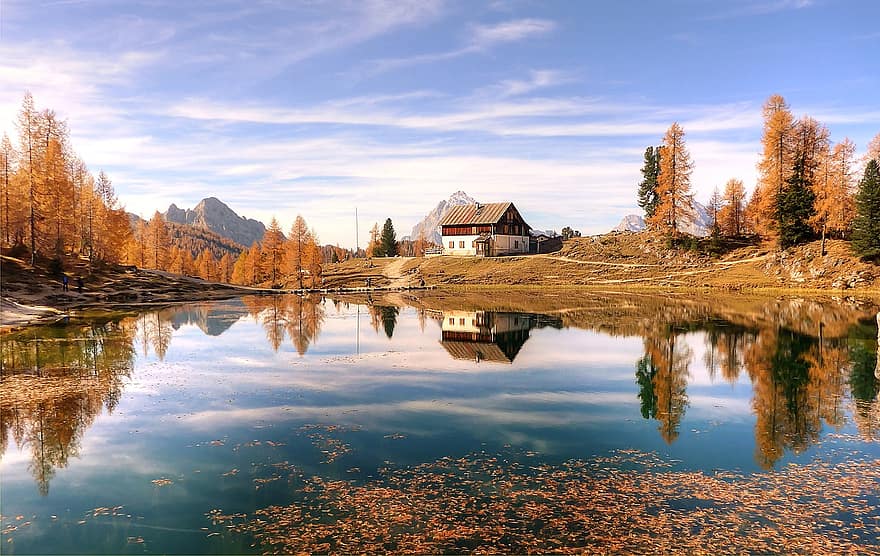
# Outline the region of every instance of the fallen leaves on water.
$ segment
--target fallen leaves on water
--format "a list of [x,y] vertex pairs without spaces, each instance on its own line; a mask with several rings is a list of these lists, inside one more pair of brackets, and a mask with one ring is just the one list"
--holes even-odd
[[339,425],[330,425],[308,424],[300,427],[299,432],[306,433],[308,437],[316,448],[320,450],[324,457],[321,463],[331,464],[341,457],[352,452],[351,446],[340,439],[330,436],[335,434],[342,433],[357,432],[362,430],[359,426],[351,427],[346,427]]
[[803,465],[789,465],[778,472],[747,475],[729,472],[678,471],[657,455],[629,450],[594,460],[572,460],[556,465],[535,462],[528,453],[490,455],[481,453],[459,459],[446,458],[413,467],[390,470],[380,479],[364,484],[313,477],[299,490],[300,502],[287,506],[271,506],[248,516],[213,511],[208,517],[234,531],[255,536],[268,553],[579,553],[583,552],[632,553],[815,553],[880,552],[880,500],[876,491],[880,476],[880,461],[863,455],[837,465],[821,460]]

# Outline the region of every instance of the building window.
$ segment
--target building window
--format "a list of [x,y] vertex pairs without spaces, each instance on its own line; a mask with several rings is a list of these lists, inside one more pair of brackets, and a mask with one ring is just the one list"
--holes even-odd
[[454,325],[455,323],[455,319],[453,318],[449,318],[449,323],[450,325]]
[[516,240],[514,242],[514,248],[517,249],[519,248],[519,242],[520,241]]
[[465,324],[465,320],[464,318],[460,318],[459,320],[459,324],[462,326],[466,325]]
[[461,249],[465,248],[465,242],[463,241],[459,241],[459,248]]
[[449,244],[449,248],[454,248],[454,241],[450,241]]

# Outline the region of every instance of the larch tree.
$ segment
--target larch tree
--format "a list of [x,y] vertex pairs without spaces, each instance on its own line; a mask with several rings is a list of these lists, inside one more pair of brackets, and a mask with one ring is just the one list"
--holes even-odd
[[46,194],[46,207],[43,212],[49,216],[48,220],[52,223],[51,229],[44,231],[51,235],[51,247],[58,256],[64,252],[66,236],[72,240],[72,233],[74,210],[73,188],[68,178],[67,167],[62,144],[56,138],[51,138],[48,143],[48,147],[44,154],[43,167],[44,190]]
[[296,276],[297,287],[302,290],[305,286],[316,287],[321,283],[323,254],[318,244],[317,237],[314,231],[309,229],[307,222],[298,214],[291,229],[291,236],[287,252],[288,270]]
[[272,286],[277,285],[282,269],[284,259],[285,243],[285,239],[279,223],[276,218],[273,217],[267,230],[264,235],[262,245],[262,252],[266,265],[266,270]]
[[251,283],[249,279],[248,267],[250,254],[250,249],[245,249],[240,253],[233,266],[231,281],[233,284],[246,285],[250,285]]
[[129,245],[128,262],[142,268],[147,268],[148,248],[148,242],[147,244],[148,235],[147,222],[143,220],[138,220],[133,238]]
[[392,257],[398,255],[398,247],[395,230],[391,219],[387,218],[383,226],[380,238],[380,244],[379,248],[381,255],[379,256]]
[[658,198],[658,203],[653,215],[648,221],[652,226],[668,233],[674,238],[678,238],[678,223],[680,218],[693,214],[693,204],[690,192],[690,177],[693,167],[684,139],[685,132],[676,121],[669,129],[664,137],[660,162],[660,171],[657,190]]
[[156,211],[147,226],[147,263],[152,268],[159,270],[167,270],[170,242],[170,236],[164,218],[160,212]]
[[218,263],[218,280],[227,283],[231,283],[232,279],[233,263],[234,265],[233,259],[231,254],[227,252],[223,254]]
[[815,229],[822,234],[822,252],[824,255],[824,241],[827,233],[837,237],[845,237],[850,233],[854,211],[854,201],[853,192],[855,183],[852,167],[855,157],[855,144],[847,138],[835,145],[832,151],[822,158],[818,171],[813,183],[813,188],[815,195],[815,214],[812,221]]
[[762,157],[758,164],[759,178],[755,193],[752,199],[754,204],[749,208],[757,233],[766,238],[778,236],[776,212],[777,200],[781,195],[793,167],[794,118],[788,105],[782,96],[774,94],[763,105],[763,114]]
[[721,212],[720,218],[723,235],[737,237],[743,234],[745,226],[745,193],[743,181],[736,179],[731,179],[726,183],[723,198],[724,207]]
[[218,277],[217,261],[209,249],[203,249],[199,254],[195,261],[196,273],[203,279],[209,281],[217,281]]
[[311,235],[306,222],[302,216],[297,215],[291,228],[289,241],[286,255],[287,259],[287,270],[294,275],[298,290],[304,288],[304,275],[308,269],[309,258],[311,254],[309,250],[312,242]]
[[87,212],[87,198],[94,190],[94,181],[84,161],[78,157],[72,156],[69,163],[74,207],[73,213],[76,250],[80,253],[85,253],[89,244]]
[[38,149],[39,117],[31,94],[28,90],[25,94],[18,116],[17,123],[21,145],[20,151],[21,155],[19,170],[24,176],[26,180],[27,208],[27,224],[28,238],[31,255],[31,265],[36,262],[36,234],[37,220],[40,216],[38,212],[37,203],[42,200],[42,196],[38,190],[38,167],[40,156]]
[[653,146],[648,146],[644,155],[644,164],[641,170],[643,176],[638,188],[638,205],[644,210],[646,219],[650,219],[654,214],[659,200],[657,191],[660,169],[661,147],[654,148]]
[[711,236],[716,237],[722,234],[722,230],[720,217],[724,206],[723,199],[718,187],[715,187],[711,196],[710,197],[707,207],[711,221]]
[[20,200],[17,191],[13,191],[15,169],[17,161],[17,153],[7,135],[4,133],[0,146],[0,191],[0,198],[3,204],[0,216],[2,223],[3,239],[6,245],[11,245],[14,236],[12,220],[17,211],[10,206],[13,201],[18,205]]
[[857,213],[853,224],[852,241],[852,248],[856,255],[863,259],[875,261],[880,260],[880,161],[872,158],[867,164],[862,178],[859,183],[856,198]]
[[425,237],[425,234],[423,230],[420,230],[417,238],[413,244],[413,255],[419,257],[424,256],[428,243]]
[[370,240],[366,249],[366,257],[372,257],[381,256],[380,251],[380,229],[377,221],[372,227],[370,231]]
[[829,130],[823,124],[808,116],[804,116],[797,121],[794,128],[793,159],[792,170],[798,160],[803,164],[804,177],[810,185],[814,184],[823,160],[828,156],[830,149]]

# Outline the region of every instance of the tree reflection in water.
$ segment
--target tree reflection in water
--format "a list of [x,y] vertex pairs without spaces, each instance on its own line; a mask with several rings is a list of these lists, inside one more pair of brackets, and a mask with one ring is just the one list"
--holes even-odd
[[[860,434],[867,440],[876,440],[880,427],[880,379],[877,372],[877,341],[854,338],[852,330],[836,337],[827,337],[821,321],[814,335],[777,326],[749,329],[740,325],[707,321],[688,326],[686,333],[703,330],[707,344],[704,359],[709,377],[713,379],[719,371],[724,380],[734,384],[744,370],[752,386],[751,406],[755,415],[755,460],[765,469],[772,468],[788,449],[797,455],[819,441],[823,425],[839,431],[846,421],[844,406],[848,386],[855,405],[854,416]],[[644,334],[645,355],[637,361],[635,374],[642,418],[658,420],[661,435],[669,444],[677,439],[679,426],[687,406],[688,367],[693,356],[686,344],[685,331],[668,326]]]
[[125,380],[130,376],[135,357],[134,340],[136,328],[135,319],[106,320],[85,326],[65,326],[45,327],[3,337],[0,364],[2,383],[0,390],[0,457],[5,453],[10,436],[20,448],[29,450],[31,455],[30,469],[42,495],[48,495],[50,482],[56,469],[65,467],[71,457],[77,457],[83,435],[104,408],[111,414],[120,400]]
[[[755,459],[764,468],[773,468],[786,452],[801,453],[819,441],[823,427],[838,429],[846,423],[846,403],[853,403],[852,415],[860,435],[867,440],[880,440],[880,377],[877,354],[877,327],[873,317],[866,321],[866,313],[832,306],[825,312],[801,301],[787,305],[775,300],[746,315],[732,311],[721,314],[711,306],[639,299],[628,304],[616,299],[603,300],[596,296],[602,318],[575,310],[546,314],[455,309],[451,301],[444,306],[415,305],[422,330],[428,315],[457,315],[455,322],[494,322],[493,332],[500,335],[497,314],[521,318],[529,325],[586,329],[612,335],[641,336],[645,354],[636,362],[635,379],[641,416],[658,421],[658,432],[668,444],[676,441],[689,404],[688,391],[695,354],[689,343],[702,332],[706,345],[703,361],[710,378],[734,383],[746,377],[751,385],[751,405],[754,416]],[[288,338],[298,353],[303,356],[318,338],[328,305],[319,297],[285,295],[246,297],[239,302],[164,309],[126,318],[104,318],[81,324],[33,329],[3,337],[0,352],[0,457],[6,451],[11,440],[31,454],[30,470],[44,495],[55,472],[78,454],[83,434],[104,409],[109,413],[118,405],[126,379],[130,376],[137,350],[164,360],[170,348],[174,332],[184,324],[194,324],[208,335],[220,335],[248,313],[263,328],[269,345],[277,352]],[[367,304],[373,330],[391,339],[401,315],[401,307],[385,302]],[[507,358],[509,365],[529,334],[522,330]],[[347,301],[333,301],[337,311],[350,308]]]
[[284,295],[273,295],[269,296],[250,297],[242,299],[250,315],[265,329],[267,339],[273,350],[278,351],[288,336],[300,356],[304,355],[312,343],[317,339],[325,317],[325,309],[323,298],[312,296]]

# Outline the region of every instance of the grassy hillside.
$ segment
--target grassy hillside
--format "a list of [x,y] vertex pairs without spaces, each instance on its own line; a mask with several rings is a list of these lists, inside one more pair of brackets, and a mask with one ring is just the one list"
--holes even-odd
[[371,278],[373,286],[417,285],[423,278],[428,285],[467,285],[560,286],[579,285],[600,286],[717,288],[734,290],[755,288],[764,289],[873,289],[879,286],[880,267],[860,261],[851,255],[848,242],[836,240],[826,242],[826,255],[820,256],[820,242],[811,242],[783,252],[770,245],[729,245],[719,255],[682,248],[669,249],[665,238],[649,233],[615,233],[599,236],[576,238],[566,241],[561,251],[552,254],[512,257],[486,258],[441,256],[429,258],[354,260],[324,266],[326,287],[362,287],[366,278]]

